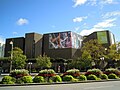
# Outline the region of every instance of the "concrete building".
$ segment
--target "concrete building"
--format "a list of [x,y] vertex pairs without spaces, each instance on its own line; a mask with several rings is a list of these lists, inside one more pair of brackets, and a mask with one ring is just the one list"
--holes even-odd
[[61,32],[51,33],[43,34],[43,35],[36,33],[27,33],[26,32],[25,37],[11,38],[6,39],[5,52],[5,57],[7,57],[11,55],[7,52],[11,51],[11,48],[10,41],[13,41],[13,47],[18,47],[22,49],[24,53],[27,57],[29,59],[33,59],[39,56],[40,55],[46,54],[48,56],[52,58],[59,58],[70,59],[78,57],[82,56],[81,55],[80,50],[82,46],[82,43],[86,42],[92,39],[96,39],[103,44],[104,47],[107,48],[113,44],[115,43],[115,39],[113,34],[109,31],[108,30],[104,31],[100,31],[94,32],[91,34],[87,36],[83,37],[78,34],[75,33],[70,31]]
[[43,53],[52,58],[62,58],[69,59],[77,57],[81,56],[80,55],[80,51],[82,44],[82,36],[79,35],[70,31],[66,31],[68,32],[62,32],[52,33],[44,34],[43,37]]
[[27,57],[28,58],[35,58],[41,55],[42,55],[42,37],[44,37],[40,34],[36,33],[26,33],[25,36],[25,54]]
[[4,51],[5,47],[5,45],[6,44],[0,43],[0,58],[4,57],[4,53],[5,49]]
[[23,54],[25,51],[24,52],[25,44],[25,38],[23,37],[19,37],[15,38],[7,38],[5,44],[5,55],[3,56],[8,57],[10,56],[10,53],[9,53],[11,50],[12,49],[12,45],[10,44],[11,40],[13,43],[13,47],[18,47],[23,50]]
[[114,36],[110,31],[106,30],[104,31],[98,31],[94,32],[91,34],[87,36],[84,36],[84,38],[83,43],[84,43],[92,39],[97,39],[105,48],[109,48],[109,46],[112,46],[110,45],[115,44],[115,37]]

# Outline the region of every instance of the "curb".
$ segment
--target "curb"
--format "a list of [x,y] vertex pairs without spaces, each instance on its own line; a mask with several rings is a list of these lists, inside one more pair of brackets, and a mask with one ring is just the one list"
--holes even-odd
[[73,82],[64,82],[50,83],[33,83],[19,84],[0,84],[0,87],[13,86],[24,86],[37,85],[51,85],[64,84],[69,84],[82,83],[92,83],[99,82],[103,82],[116,81],[120,81],[120,79],[111,79],[109,80],[89,80],[85,81]]

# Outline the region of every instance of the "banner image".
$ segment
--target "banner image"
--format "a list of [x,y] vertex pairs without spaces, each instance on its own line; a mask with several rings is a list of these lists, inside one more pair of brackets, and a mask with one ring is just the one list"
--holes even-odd
[[82,38],[81,36],[77,34],[72,32],[72,48],[81,48],[81,44]]
[[108,43],[107,34],[106,32],[97,32],[97,37],[99,42],[103,44]]
[[53,33],[49,34],[49,47],[50,49],[55,48],[71,48],[72,47],[71,36],[71,32],[63,32],[59,33]]

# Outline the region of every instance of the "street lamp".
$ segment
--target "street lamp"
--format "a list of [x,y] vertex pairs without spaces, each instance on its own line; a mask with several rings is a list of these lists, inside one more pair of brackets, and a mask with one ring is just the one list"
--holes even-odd
[[10,73],[12,69],[12,65],[13,53],[13,41],[10,41],[11,49],[11,54],[10,67]]
[[100,58],[101,62],[101,68],[104,70],[105,63],[104,60],[106,58],[102,57]]
[[33,62],[30,62],[28,63],[29,67],[29,73],[31,73],[32,63]]

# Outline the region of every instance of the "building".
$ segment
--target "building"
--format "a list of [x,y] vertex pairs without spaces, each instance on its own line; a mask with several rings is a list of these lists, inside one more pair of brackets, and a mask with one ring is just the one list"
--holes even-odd
[[11,51],[11,47],[10,42],[11,40],[13,43],[13,47],[18,47],[22,49],[24,53],[27,57],[29,59],[33,59],[39,56],[44,54],[52,58],[58,58],[69,59],[76,58],[81,56],[80,50],[82,46],[82,43],[84,43],[92,39],[96,39],[100,42],[101,42],[104,47],[107,48],[113,44],[115,44],[115,40],[114,36],[110,31],[106,30],[107,31],[100,31],[94,32],[91,34],[87,36],[82,37],[82,36],[76,33],[69,31],[61,32],[51,33],[43,34],[43,35],[36,33],[27,33],[26,32],[25,37],[11,38],[6,39],[5,50],[5,57],[9,57],[10,55],[9,51]]
[[105,48],[109,48],[109,46],[112,46],[110,45],[115,44],[115,37],[114,36],[110,31],[106,30],[104,31],[98,31],[94,32],[91,34],[87,36],[84,36],[84,38],[83,43],[84,43],[92,39],[95,39],[99,41]]
[[0,58],[4,57],[4,54],[5,44],[1,43],[0,44]]
[[40,34],[36,33],[26,33],[25,36],[25,56],[26,54],[27,58],[32,59],[30,58],[35,58],[41,55],[42,55],[42,37],[44,37]]
[[50,57],[53,58],[62,58],[69,59],[77,57],[81,56],[80,55],[80,51],[82,44],[82,36],[81,36],[78,34],[74,33],[70,31],[65,31],[67,32],[62,32],[52,33],[44,34],[43,37],[43,54],[45,54]]
[[8,57],[10,56],[10,52],[12,48],[12,45],[10,44],[11,40],[13,43],[13,47],[18,47],[23,50],[23,53],[25,53],[25,49],[24,51],[25,47],[25,38],[23,37],[19,37],[15,38],[7,38],[5,44],[5,55],[3,56]]

